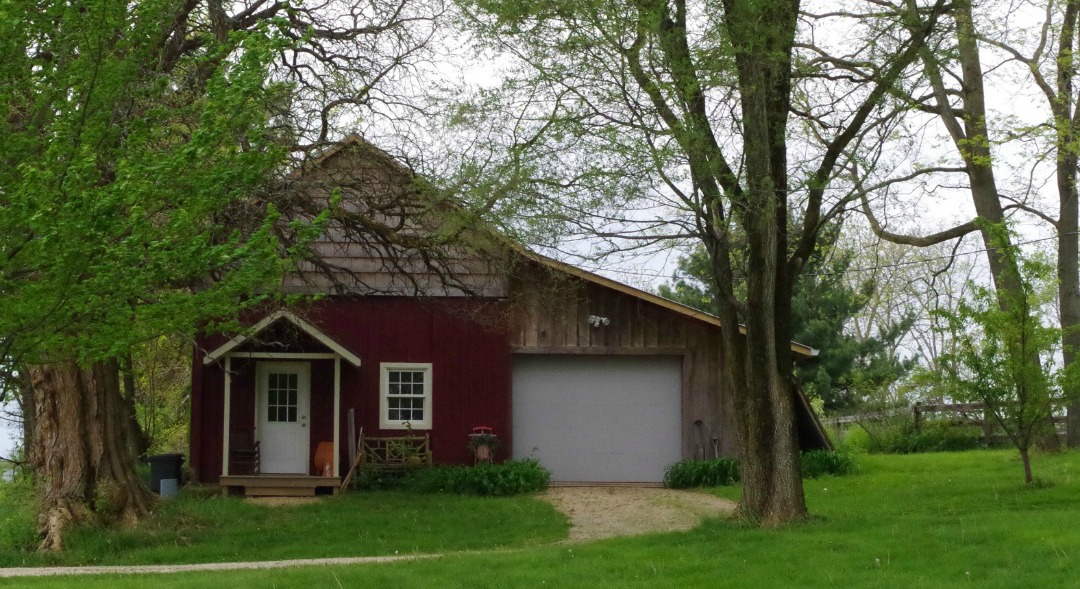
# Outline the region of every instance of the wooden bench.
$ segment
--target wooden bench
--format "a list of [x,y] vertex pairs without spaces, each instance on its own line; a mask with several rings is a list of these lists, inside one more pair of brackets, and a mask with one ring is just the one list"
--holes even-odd
[[432,465],[432,453],[430,447],[430,439],[428,434],[408,436],[386,437],[369,437],[361,433],[358,445],[358,453],[353,464],[342,483],[342,489],[348,487],[357,473],[367,471],[386,473],[403,473]]

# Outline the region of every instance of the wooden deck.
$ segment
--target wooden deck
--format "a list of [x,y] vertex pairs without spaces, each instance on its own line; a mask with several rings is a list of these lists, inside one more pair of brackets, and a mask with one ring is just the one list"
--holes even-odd
[[336,494],[341,484],[341,479],[337,477],[313,476],[286,474],[281,475],[267,474],[254,475],[228,476],[221,477],[219,483],[225,494],[241,494],[248,497],[269,496],[301,497],[319,494]]

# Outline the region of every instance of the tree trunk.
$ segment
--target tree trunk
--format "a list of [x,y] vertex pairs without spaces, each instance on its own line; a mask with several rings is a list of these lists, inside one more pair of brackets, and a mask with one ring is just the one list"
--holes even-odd
[[63,550],[63,534],[68,525],[82,521],[94,514],[128,525],[133,524],[149,511],[154,498],[138,477],[127,445],[117,363],[113,361],[95,363],[88,368],[67,361],[30,366],[29,373],[36,404],[36,424],[31,457],[37,476],[36,481],[39,500],[39,529],[42,539],[39,550]]
[[1019,449],[1025,476],[1025,484],[1029,486],[1033,483],[1033,478],[1030,460],[1029,449],[1025,446]]
[[146,456],[149,444],[149,438],[139,423],[136,406],[136,391],[132,357],[130,353],[125,354],[122,363],[123,385],[123,393],[122,397],[128,443],[131,455],[137,458]]
[[[1057,257],[1057,275],[1059,283],[1059,311],[1062,330],[1063,362],[1066,371],[1077,359],[1077,353],[1080,348],[1080,244],[1077,233],[1080,219],[1080,199],[1076,178],[1078,162],[1076,142],[1076,122],[1073,111],[1074,107],[1073,84],[1077,27],[1080,16],[1080,0],[1068,0],[1065,4],[1057,57],[1056,100],[1050,101],[1055,120],[1057,157],[1056,180],[1059,196],[1059,214],[1056,228],[1058,240]],[[1068,408],[1067,441],[1069,447],[1080,447],[1080,397],[1075,390],[1065,390],[1065,397],[1072,400]]]
[[[1004,209],[997,189],[989,129],[987,125],[986,100],[980,56],[970,2],[958,2],[954,9],[956,28],[958,55],[963,81],[961,95],[966,115],[963,121],[963,140],[956,140],[957,146],[967,165],[970,189],[977,215],[987,223],[980,228],[999,305],[1003,311],[1010,311],[1009,307],[1027,299],[1015,248],[1007,232],[1002,230],[1005,225]],[[1060,449],[1060,440],[1051,426],[1036,440],[1040,449],[1055,450]],[[1033,373],[1045,375],[1037,354],[1029,354],[1025,361],[1031,364]],[[1030,320],[1030,311],[1024,309],[1025,321]]]
[[735,406],[741,450],[742,511],[766,527],[804,519],[808,516],[803,491],[795,421],[792,364],[790,354],[792,281],[787,263],[788,248],[786,128],[790,104],[792,48],[797,24],[798,2],[775,0],[763,3],[725,0],[725,20],[735,51],[741,106],[747,189],[739,212],[748,243],[748,264],[745,342],[739,342],[738,327],[728,312],[724,327],[726,345],[746,348],[741,363],[726,361],[722,370],[733,371],[731,381],[736,383]]

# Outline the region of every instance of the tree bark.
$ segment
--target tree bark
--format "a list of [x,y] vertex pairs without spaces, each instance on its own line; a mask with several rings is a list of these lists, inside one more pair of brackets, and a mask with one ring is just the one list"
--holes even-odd
[[122,397],[128,443],[131,455],[137,458],[146,456],[149,444],[149,438],[138,421],[136,397],[136,389],[132,356],[130,352],[124,355],[122,363],[123,385],[123,393]]
[[[988,261],[1001,308],[1006,311],[1015,301],[1027,301],[1015,248],[1008,233],[999,229],[1005,225],[1004,209],[997,189],[987,118],[982,69],[971,3],[965,0],[956,4],[955,11],[958,52],[963,82],[961,92],[965,112],[964,135],[967,141],[957,143],[967,167],[973,201],[978,216],[990,223],[981,227],[981,234],[988,253]],[[1046,451],[1060,449],[1060,440],[1051,427],[1038,438],[1038,446]],[[1041,364],[1037,354],[1030,354],[1026,361],[1037,367],[1034,373],[1042,373]]]
[[152,507],[153,497],[138,477],[127,445],[117,363],[113,361],[97,362],[88,367],[81,367],[71,360],[30,366],[29,373],[35,396],[36,422],[31,457],[37,475],[36,484],[40,504],[39,529],[42,539],[39,549],[46,551],[63,550],[63,532],[69,525],[83,521],[92,515],[129,525],[136,523]]
[[[1067,371],[1076,361],[1080,343],[1080,244],[1077,233],[1080,222],[1080,199],[1076,178],[1078,162],[1073,80],[1075,69],[1075,48],[1078,19],[1080,15],[1080,0],[1068,0],[1065,5],[1057,57],[1056,97],[1051,102],[1055,120],[1057,161],[1056,182],[1059,194],[1059,214],[1056,228],[1058,236],[1057,246],[1057,272],[1059,284],[1059,311],[1062,330],[1063,364]],[[1067,445],[1073,448],[1080,447],[1080,397],[1075,390],[1065,390],[1066,399],[1072,399],[1068,408],[1067,431]]]
[[[734,395],[741,451],[742,511],[767,527],[804,519],[808,516],[804,497],[795,424],[792,363],[789,351],[792,279],[787,262],[788,249],[787,170],[786,128],[790,104],[792,50],[798,14],[798,1],[744,2],[725,0],[725,21],[734,46],[740,93],[747,188],[740,213],[748,244],[748,264],[745,342],[736,342],[737,337],[725,336],[727,346],[746,347],[740,379],[737,363],[725,361],[723,370],[734,371],[731,380],[740,385],[731,390],[748,393]],[[724,325],[725,334],[738,334],[738,325]]]

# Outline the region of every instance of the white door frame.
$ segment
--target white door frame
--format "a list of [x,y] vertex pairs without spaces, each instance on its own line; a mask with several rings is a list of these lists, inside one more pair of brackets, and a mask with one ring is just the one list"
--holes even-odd
[[[310,452],[310,440],[311,362],[258,362],[256,366],[256,401],[255,439],[260,441],[260,471],[266,473],[279,472],[285,474],[309,474]],[[288,459],[289,464],[282,469],[273,470],[266,468],[267,450],[274,451],[274,444],[267,445],[268,430],[278,427],[268,423],[265,379],[269,373],[275,371],[297,373],[297,418],[292,432],[287,434],[290,438],[286,443],[295,445],[296,452]]]

